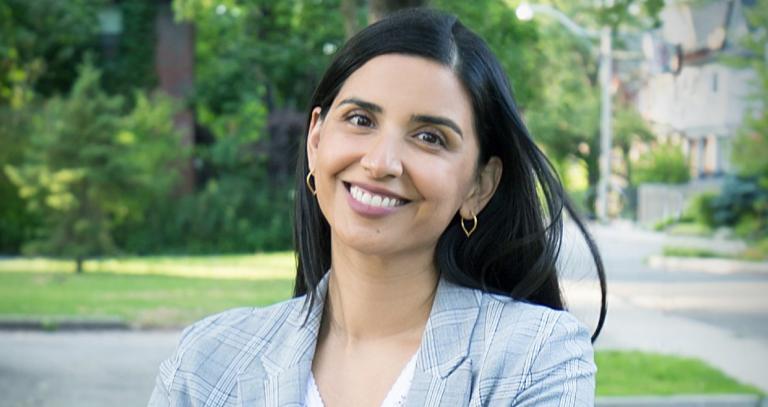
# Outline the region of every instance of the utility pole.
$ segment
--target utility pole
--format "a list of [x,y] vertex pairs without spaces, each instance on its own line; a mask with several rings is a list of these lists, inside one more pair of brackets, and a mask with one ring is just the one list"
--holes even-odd
[[599,160],[600,176],[598,183],[597,198],[596,206],[598,219],[602,222],[608,221],[608,195],[610,186],[611,168],[612,124],[612,99],[611,90],[612,68],[612,29],[608,25],[601,28],[600,43],[600,62],[599,79],[601,91],[600,141],[600,156]]

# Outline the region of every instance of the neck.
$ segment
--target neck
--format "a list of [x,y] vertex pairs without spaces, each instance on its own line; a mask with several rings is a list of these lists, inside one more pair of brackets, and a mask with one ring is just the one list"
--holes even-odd
[[322,336],[331,335],[349,345],[387,339],[420,340],[429,315],[436,290],[438,278],[431,251],[415,254],[392,256],[372,256],[336,247],[332,244],[332,267],[325,311]]

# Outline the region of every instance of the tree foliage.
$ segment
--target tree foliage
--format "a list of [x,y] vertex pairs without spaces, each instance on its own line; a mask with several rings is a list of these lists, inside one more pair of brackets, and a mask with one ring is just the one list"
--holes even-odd
[[[74,0],[66,2],[6,0],[0,6],[0,142],[8,148],[0,149],[0,235],[13,241],[0,240],[0,252],[24,240],[25,251],[82,257],[122,250],[139,253],[178,252],[235,252],[289,248],[291,239],[290,221],[292,168],[310,94],[336,50],[350,33],[368,23],[372,8],[384,10],[424,3],[457,14],[464,24],[482,36],[498,56],[538,142],[556,159],[579,159],[596,169],[598,100],[595,86],[596,58],[588,45],[549,21],[521,22],[514,16],[516,2],[492,0],[375,1],[349,0],[173,0],[175,18],[195,24],[195,90],[183,103],[195,113],[197,143],[193,151],[197,182],[196,191],[184,196],[171,194],[174,163],[185,157],[172,127],[174,108],[168,101],[146,95],[156,83],[154,71],[154,19],[158,3],[138,1]],[[590,1],[552,2],[586,26],[597,26],[601,21]],[[106,38],[99,25],[99,13],[107,8],[120,10],[123,30],[117,37]],[[631,1],[618,1],[614,11],[621,24],[644,20],[627,11]],[[74,69],[90,54],[98,68]]]
[[751,69],[755,74],[754,92],[751,96],[754,109],[745,116],[744,124],[734,142],[733,147],[733,163],[742,175],[757,177],[759,184],[768,190],[768,124],[768,33],[765,29],[768,25],[768,0],[759,0],[747,12],[747,17],[751,25],[763,29],[755,29],[745,36],[742,42],[747,51],[736,63],[741,67]]
[[[595,39],[576,36],[552,17],[544,15],[534,18],[537,29],[538,38],[534,64],[542,79],[531,104],[527,105],[525,114],[533,135],[557,166],[563,169],[569,161],[577,160],[586,170],[588,189],[584,195],[586,200],[585,207],[591,211],[594,207],[595,193],[600,174],[599,164],[600,144],[600,92],[598,80],[598,45]],[[602,8],[589,1],[560,1],[553,0],[537,2],[553,6],[590,31],[595,32],[604,24],[611,25],[614,33],[614,49],[621,49],[624,45],[621,36],[658,24],[658,14],[663,6],[663,1],[647,1],[632,0],[616,1],[610,8]],[[638,120],[639,116],[632,116],[628,106],[614,106],[613,117],[614,145],[623,149],[636,141],[647,140],[650,133]]]
[[747,19],[753,28],[742,38],[741,45],[747,52],[741,54],[734,62],[736,66],[752,70],[756,74],[751,98],[753,109],[745,115],[744,122],[733,143],[732,161],[740,176],[728,179],[721,195],[714,199],[713,204],[719,223],[733,226],[739,235],[754,239],[763,239],[763,248],[768,237],[768,158],[768,92],[768,30],[768,0],[758,0],[749,8],[745,8]]
[[30,124],[29,144],[19,165],[5,165],[5,171],[33,212],[41,214],[44,220],[34,237],[25,247],[26,253],[59,255],[78,259],[78,271],[83,258],[115,252],[113,227],[131,217],[140,216],[146,200],[164,193],[173,180],[172,159],[178,157],[178,138],[173,128],[172,118],[175,110],[170,102],[161,98],[152,101],[139,94],[133,110],[126,110],[124,97],[107,95],[100,87],[100,72],[86,63],[80,69],[78,78],[68,96],[50,98]]

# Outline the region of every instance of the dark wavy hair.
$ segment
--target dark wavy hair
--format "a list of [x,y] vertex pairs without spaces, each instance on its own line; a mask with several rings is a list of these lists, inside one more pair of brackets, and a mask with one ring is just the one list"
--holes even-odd
[[[463,234],[458,213],[440,236],[433,259],[441,277],[458,284],[561,310],[565,308],[558,279],[556,264],[561,248],[565,209],[583,234],[595,263],[601,291],[601,305],[598,323],[592,338],[593,342],[602,328],[606,313],[606,288],[604,268],[595,243],[570,202],[552,165],[534,142],[520,117],[511,88],[500,64],[483,40],[463,25],[455,16],[431,9],[417,8],[398,12],[364,29],[349,40],[334,58],[313,94],[308,111],[319,105],[323,118],[347,78],[369,60],[383,54],[405,54],[429,59],[449,67],[457,76],[471,98],[475,130],[479,140],[479,169],[493,156],[498,156],[504,165],[498,188],[482,212],[477,215],[479,227],[469,239]],[[331,265],[330,227],[323,215],[314,196],[306,188],[305,179],[309,171],[304,138],[298,151],[294,228],[294,240],[297,258],[297,273],[294,296],[306,295],[310,309],[316,298],[315,288]]]

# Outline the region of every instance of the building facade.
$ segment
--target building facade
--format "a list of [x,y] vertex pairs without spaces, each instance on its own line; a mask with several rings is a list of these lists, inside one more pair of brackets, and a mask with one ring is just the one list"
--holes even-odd
[[716,0],[708,2],[669,2],[661,14],[662,27],[646,34],[643,46],[647,55],[654,55],[647,67],[647,76],[637,95],[637,108],[660,138],[679,143],[689,161],[692,183],[714,181],[730,171],[730,145],[748,113],[756,107],[749,97],[755,75],[751,70],[735,67],[725,60],[744,51],[739,45],[740,37],[757,27],[750,27],[744,13],[745,9],[752,6],[755,1],[743,0]]

